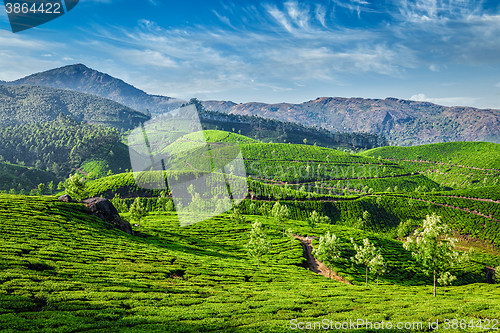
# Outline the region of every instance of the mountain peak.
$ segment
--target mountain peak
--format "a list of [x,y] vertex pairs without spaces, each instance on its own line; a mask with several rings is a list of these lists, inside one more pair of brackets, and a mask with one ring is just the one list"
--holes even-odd
[[12,86],[27,85],[49,86],[55,88],[71,90],[95,95],[115,101],[139,111],[143,111],[146,109],[153,113],[160,113],[167,112],[180,106],[180,103],[167,96],[158,96],[150,95],[143,91],[127,83],[122,80],[88,67],[81,63],[61,67],[30,75],[14,81],[5,83]]

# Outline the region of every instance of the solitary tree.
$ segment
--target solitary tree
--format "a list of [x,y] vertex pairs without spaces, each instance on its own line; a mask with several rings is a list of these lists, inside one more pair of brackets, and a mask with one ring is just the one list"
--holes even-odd
[[351,260],[356,263],[365,266],[365,284],[367,288],[368,282],[368,271],[371,265],[373,260],[380,254],[375,247],[374,244],[370,243],[369,239],[363,239],[363,246],[356,244],[351,237],[351,242],[353,245],[356,252],[355,257],[352,257]]
[[132,219],[138,222],[139,226],[139,233],[141,230],[141,222],[140,224],[141,219],[148,215],[148,213],[145,208],[141,198],[137,197],[134,201],[130,208],[129,212]]
[[370,261],[369,266],[370,271],[374,273],[376,275],[377,281],[377,287],[379,284],[379,276],[385,273],[386,271],[387,265],[383,257],[379,252],[374,258]]
[[250,256],[257,258],[258,263],[258,267],[260,267],[260,257],[265,254],[269,252],[270,248],[270,244],[267,240],[267,236],[262,228],[262,223],[257,221],[253,225],[250,233],[250,240],[246,247],[248,252]]
[[362,217],[363,219],[363,230],[365,230],[366,226],[370,224],[371,224],[371,214],[367,211],[365,210],[363,213]]
[[125,202],[118,193],[115,193],[115,195],[112,199],[111,201],[113,205],[120,213],[124,213],[128,211],[128,208]]
[[260,213],[264,216],[267,217],[269,217],[271,214],[271,209],[269,204],[265,202],[259,208]]
[[40,195],[44,194],[42,193],[45,192],[46,188],[46,185],[44,183],[40,183],[38,186],[38,191]]
[[76,172],[75,174],[64,181],[64,186],[66,193],[76,200],[81,200],[89,195],[86,186],[86,179],[78,174]]
[[309,218],[307,220],[308,224],[311,229],[314,229],[318,223],[328,223],[330,222],[330,218],[327,216],[322,216],[319,214],[314,210],[311,214]]
[[335,234],[330,234],[329,230],[325,235],[320,237],[319,244],[313,251],[313,253],[317,259],[325,264],[329,269],[329,278],[331,278],[332,265],[336,262],[341,260],[341,252],[340,241]]
[[48,184],[48,188],[49,190],[51,195],[53,194],[54,186],[54,182],[52,181]]
[[166,191],[161,191],[161,192],[157,200],[157,207],[159,211],[164,212],[165,212],[167,207],[166,208],[168,201],[169,203],[169,199],[167,196]]
[[278,202],[276,202],[273,207],[272,210],[272,215],[276,220],[279,226],[281,223],[283,226],[283,237],[285,237],[285,223],[288,218],[289,218],[290,214],[288,207],[286,205],[282,205]]
[[438,277],[442,280],[450,281],[452,275],[447,272],[449,267],[458,262],[458,253],[454,250],[456,241],[452,236],[452,230],[446,225],[441,223],[440,217],[435,214],[427,216],[423,223],[423,228],[416,230],[412,236],[408,237],[404,244],[404,248],[412,252],[412,256],[423,266],[425,275],[433,275],[433,295],[436,296],[436,281]]
[[240,211],[237,207],[233,207],[231,214],[231,220],[237,224],[241,223],[245,223],[246,221],[245,217],[242,215]]

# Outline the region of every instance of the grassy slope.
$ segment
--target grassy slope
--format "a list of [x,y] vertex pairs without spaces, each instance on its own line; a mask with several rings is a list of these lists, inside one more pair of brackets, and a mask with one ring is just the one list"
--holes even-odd
[[364,156],[381,157],[385,159],[392,159],[411,170],[422,172],[428,177],[441,184],[454,188],[467,188],[480,187],[493,184],[498,184],[500,177],[500,144],[481,142],[451,142],[409,147],[384,147],[368,150],[359,154]]
[[392,146],[376,148],[359,153],[363,155],[393,159],[425,160],[428,161],[462,165],[470,167],[496,169],[500,169],[500,144],[481,142],[450,142],[448,143],[440,143],[408,147],[400,147]]
[[114,145],[107,145],[102,147],[92,155],[92,157],[83,162],[81,169],[90,175],[91,173],[100,178],[106,176],[110,169],[113,173],[121,173],[131,169],[131,165],[129,151],[128,147],[122,143],[118,143]]
[[[49,198],[10,197],[2,196],[0,214],[0,301],[0,330],[31,332],[51,331],[135,332],[139,331],[172,332],[200,331],[225,332],[289,332],[289,320],[310,321],[328,319],[335,321],[362,318],[377,321],[423,321],[448,318],[471,319],[499,318],[500,286],[479,284],[455,287],[439,288],[436,300],[431,295],[431,286],[403,286],[409,281],[420,276],[398,274],[398,269],[415,265],[408,256],[390,255],[395,247],[401,252],[401,243],[339,226],[320,225],[314,233],[304,227],[304,222],[291,221],[287,224],[299,234],[319,234],[330,228],[344,239],[352,235],[358,240],[367,236],[380,245],[385,244],[383,251],[390,259],[392,271],[381,280],[381,286],[376,287],[371,276],[368,290],[361,286],[348,286],[317,275],[300,266],[303,261],[301,247],[296,240],[290,250],[290,240],[280,236],[280,228],[271,220],[256,216],[246,217],[253,221],[257,218],[263,222],[272,243],[271,253],[263,258],[260,269],[246,254],[243,246],[248,240],[249,223],[237,224],[221,216],[186,228],[179,227],[174,215],[149,216],[142,224],[142,234],[134,237],[107,227],[99,220],[87,215],[82,205],[61,203]],[[363,281],[361,266],[336,267],[347,279]]]
[[[307,188],[312,183],[318,181],[326,188],[326,194],[330,190],[337,191],[347,188],[356,189],[360,191],[366,187],[378,191],[384,191],[397,185],[400,190],[414,191],[417,187],[439,188],[439,184],[421,175],[412,175],[412,171],[392,162],[377,159],[372,157],[355,155],[332,149],[309,145],[269,143],[262,143],[231,133],[219,131],[209,131],[205,136],[208,142],[221,142],[238,143],[243,157],[248,175],[262,181],[278,181],[298,184],[295,189],[299,189],[304,184]],[[163,152],[185,151],[180,156],[183,160],[187,155],[187,160],[190,165],[196,165],[205,158],[199,158],[206,155],[206,147],[198,145],[200,133],[194,133],[179,139]],[[181,168],[189,169],[183,161],[177,164]],[[248,139],[251,143],[243,143]]]

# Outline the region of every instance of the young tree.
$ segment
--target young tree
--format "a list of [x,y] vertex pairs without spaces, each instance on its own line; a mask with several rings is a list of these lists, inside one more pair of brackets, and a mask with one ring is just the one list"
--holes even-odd
[[124,201],[117,192],[115,195],[111,201],[113,205],[118,211],[120,213],[124,213],[128,211],[128,208]]
[[369,266],[370,271],[374,273],[376,275],[377,281],[377,287],[379,284],[379,276],[385,273],[386,271],[387,265],[383,257],[379,252],[374,258],[370,261]]
[[38,186],[38,191],[40,195],[44,194],[42,193],[45,192],[46,188],[46,185],[44,183],[40,183]]
[[476,251],[474,247],[471,247],[468,252],[463,252],[462,255],[459,256],[459,261],[464,265],[465,271],[466,273],[467,271],[467,266],[471,264],[473,256],[475,255]]
[[145,208],[141,198],[137,197],[134,201],[130,208],[129,212],[132,219],[138,222],[139,226],[139,233],[141,230],[141,222],[140,224],[141,219],[148,215],[148,213]]
[[157,200],[157,207],[159,211],[164,212],[165,212],[167,207],[166,208],[168,201],[169,203],[169,199],[167,196],[166,191],[161,191],[160,195]]
[[86,180],[85,178],[80,176],[79,174],[75,173],[75,174],[64,181],[64,187],[67,195],[68,194],[69,195],[74,199],[78,201],[88,197],[88,192],[86,188]]
[[363,213],[362,217],[363,219],[363,230],[365,230],[366,226],[371,224],[371,214],[367,211],[365,210]]
[[257,221],[253,225],[250,233],[250,242],[246,245],[249,255],[257,258],[258,263],[258,267],[260,267],[260,257],[263,255],[268,253],[270,249],[270,244],[267,240],[267,236],[262,228],[262,223]]
[[238,224],[241,223],[245,223],[246,221],[244,217],[241,213],[239,209],[237,207],[233,207],[231,214],[231,217],[232,221]]
[[434,287],[433,292],[434,298],[436,295],[436,281],[437,277],[450,281],[451,275],[447,272],[449,267],[458,262],[458,253],[454,250],[456,241],[452,236],[452,230],[446,225],[441,223],[440,217],[434,213],[430,217],[429,214],[423,222],[423,228],[416,230],[412,236],[408,237],[404,244],[404,248],[412,252],[412,256],[424,267],[424,273],[428,275],[433,275],[433,283]]
[[308,224],[311,229],[314,229],[318,223],[330,223],[330,218],[327,216],[322,216],[319,214],[314,210],[311,214],[309,218],[307,220]]
[[255,214],[257,208],[256,207],[255,203],[252,202],[249,206],[249,210],[248,208],[250,214]]
[[268,217],[271,215],[271,209],[269,204],[265,202],[259,207],[260,214],[261,213],[263,216]]
[[353,245],[356,252],[355,257],[352,257],[351,260],[356,263],[365,266],[365,284],[367,288],[368,282],[368,271],[373,260],[380,254],[375,247],[374,244],[370,243],[369,239],[363,239],[363,246],[357,245],[351,237],[351,242]]
[[272,215],[276,220],[279,226],[281,223],[283,226],[283,237],[285,237],[285,223],[288,218],[289,218],[290,214],[288,207],[286,205],[282,205],[278,202],[276,202],[273,207],[272,210]]
[[495,272],[494,279],[496,283],[500,283],[500,266],[499,266],[495,268]]
[[329,269],[329,278],[331,278],[332,265],[336,262],[342,260],[341,255],[340,239],[334,234],[330,234],[329,230],[325,235],[320,237],[319,244],[313,251],[313,255],[320,261],[324,263]]
[[403,239],[409,235],[410,234],[411,234],[414,229],[414,222],[410,219],[409,219],[404,222],[401,222],[396,231],[398,237],[402,239]]
[[451,272],[446,271],[437,279],[438,283],[443,286],[450,285],[455,279],[456,281],[456,277],[450,273]]
[[52,181],[48,184],[48,188],[49,190],[51,195],[53,194],[54,186],[54,182]]

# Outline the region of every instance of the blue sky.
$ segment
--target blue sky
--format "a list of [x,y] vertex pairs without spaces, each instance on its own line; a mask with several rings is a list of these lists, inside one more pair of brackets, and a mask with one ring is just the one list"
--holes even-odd
[[0,9],[0,80],[12,80],[36,72],[74,63],[80,63],[122,79],[149,93],[187,99],[194,96],[203,99],[231,100],[238,103],[253,101],[272,103],[283,102],[298,103],[324,96],[376,98],[391,97],[429,101],[444,105],[460,105],[500,109],[500,5],[499,1],[384,0],[253,1],[81,0],[79,5],[62,17],[36,28],[12,34],[4,8]]

